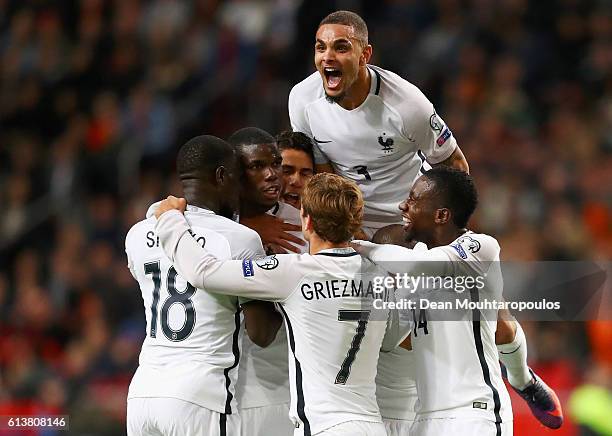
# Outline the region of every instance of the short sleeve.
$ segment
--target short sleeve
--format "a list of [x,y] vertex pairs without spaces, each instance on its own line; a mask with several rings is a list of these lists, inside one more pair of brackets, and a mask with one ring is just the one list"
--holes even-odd
[[313,144],[313,149],[315,161],[315,164],[322,165],[320,164],[325,164],[329,163],[329,159],[327,157],[321,150],[317,144],[313,140],[314,146]]
[[300,98],[298,86],[296,84],[292,89],[289,95],[288,105],[290,122],[293,131],[301,132],[312,138],[312,134],[305,109],[305,105],[303,99]]
[[134,264],[131,256],[130,253],[129,246],[128,248],[131,232],[128,232],[125,242],[125,251],[127,259],[127,266],[132,276],[137,280],[136,273],[134,268]]
[[405,124],[413,126],[413,137],[431,165],[442,162],[450,157],[457,147],[457,143],[450,129],[441,117],[437,114],[433,105],[423,94],[419,92],[419,102],[412,114],[413,120],[406,120]]
[[266,254],[264,249],[260,238],[258,234],[250,229],[245,229],[244,235],[241,235],[240,242],[240,247],[235,253],[232,249],[232,259],[253,259],[266,256]]

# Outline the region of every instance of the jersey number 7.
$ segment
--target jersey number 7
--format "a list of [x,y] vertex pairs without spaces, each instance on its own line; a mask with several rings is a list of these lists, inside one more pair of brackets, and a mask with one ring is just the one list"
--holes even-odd
[[[161,327],[165,337],[171,341],[178,342],[187,339],[192,332],[195,325],[196,314],[192,299],[196,289],[188,283],[185,290],[180,293],[176,288],[176,279],[177,273],[173,266],[169,268],[167,276],[166,285],[169,295],[165,300],[162,306],[161,313]],[[152,313],[151,320],[150,337],[156,338],[159,297],[160,299],[161,277],[160,261],[154,261],[144,265],[145,275],[151,274],[154,283],[153,298],[151,309]],[[185,312],[185,321],[182,327],[178,330],[173,330],[169,323],[168,318],[170,307],[176,303],[180,304],[183,308]]]
[[350,349],[348,351],[335,380],[335,384],[346,384],[347,381],[350,374],[351,365],[352,365],[360,348],[360,345],[365,334],[370,312],[365,310],[338,310],[338,321],[357,321],[357,326],[355,335],[352,340]]

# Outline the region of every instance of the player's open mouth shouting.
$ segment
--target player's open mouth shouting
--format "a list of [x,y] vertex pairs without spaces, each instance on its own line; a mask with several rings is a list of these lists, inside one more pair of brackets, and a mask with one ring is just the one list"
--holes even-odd
[[327,89],[333,91],[340,89],[342,78],[342,72],[340,69],[333,67],[324,67],[323,70],[324,75]]

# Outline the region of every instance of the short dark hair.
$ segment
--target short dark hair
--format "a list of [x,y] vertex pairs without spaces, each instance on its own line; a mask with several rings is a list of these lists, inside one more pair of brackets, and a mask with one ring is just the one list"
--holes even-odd
[[193,138],[186,142],[179,150],[176,161],[177,171],[180,179],[192,178],[196,174],[201,174],[212,173],[220,166],[226,164],[229,160],[235,156],[235,150],[229,143],[217,137],[209,135],[202,135]]
[[234,146],[258,145],[259,144],[275,144],[276,142],[275,138],[271,134],[264,130],[256,127],[246,127],[236,131],[228,138],[228,142]]
[[276,140],[278,146],[281,152],[284,150],[291,149],[304,152],[310,158],[314,168],[315,161],[313,148],[314,146],[312,139],[302,132],[284,131],[277,135]]
[[355,33],[355,36],[364,46],[368,44],[368,29],[364,20],[357,14],[353,12],[344,10],[340,10],[331,13],[324,18],[320,23],[318,27],[327,24],[338,24],[352,27]]
[[478,203],[478,194],[472,177],[465,172],[451,167],[443,166],[431,168],[423,176],[435,183],[436,194],[440,196],[441,206],[450,209],[453,222],[458,228],[465,228]]

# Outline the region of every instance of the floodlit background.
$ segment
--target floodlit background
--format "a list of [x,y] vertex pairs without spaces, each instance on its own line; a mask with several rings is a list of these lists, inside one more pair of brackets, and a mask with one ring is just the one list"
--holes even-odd
[[[375,64],[397,73],[422,88],[451,128],[466,155],[480,191],[481,205],[471,227],[499,237],[503,260],[579,260],[612,258],[612,4],[607,0],[484,0],[270,1],[0,0],[0,365],[0,414],[63,413],[71,416],[72,435],[123,435],[127,386],[136,366],[145,325],[141,295],[127,268],[122,242],[129,227],[143,217],[148,204],[170,193],[180,194],[172,169],[177,148],[192,136],[206,133],[225,137],[237,128],[252,124],[275,134],[288,127],[287,98],[290,87],[311,72],[316,25],[328,12],[343,8],[361,13],[369,26]],[[556,435],[611,434],[612,323],[529,323],[523,324],[529,341],[530,363],[560,395],[567,416],[575,415]],[[531,435],[545,433],[515,395],[515,435]]]

